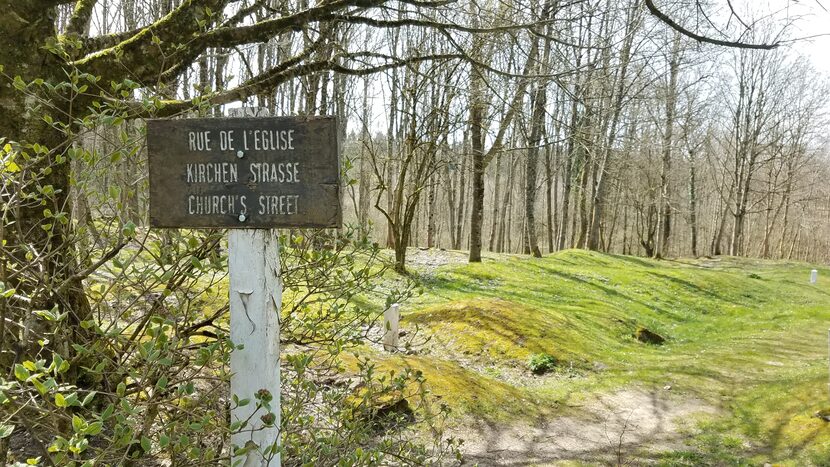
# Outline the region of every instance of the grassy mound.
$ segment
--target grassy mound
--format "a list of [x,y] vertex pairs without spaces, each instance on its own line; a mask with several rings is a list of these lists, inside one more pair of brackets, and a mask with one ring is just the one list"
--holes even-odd
[[[522,417],[532,418],[578,402],[585,395],[632,385],[651,387],[671,386],[674,393],[706,400],[723,413],[689,441],[697,449],[664,454],[668,465],[729,462],[730,458],[809,462],[830,452],[830,426],[811,415],[827,405],[827,328],[830,322],[830,269],[819,268],[819,284],[809,285],[809,271],[816,267],[802,263],[724,258],[675,261],[660,261],[571,250],[538,259],[511,257],[479,264],[448,266],[419,278],[426,293],[403,313],[404,327],[425,329],[433,338],[417,357],[378,357],[391,365],[407,364],[424,371],[434,392],[459,413],[480,420],[515,420]],[[535,378],[527,364],[531,356],[544,353],[553,356],[560,366],[550,375]],[[643,327],[667,339],[661,346],[639,342],[634,334]]]

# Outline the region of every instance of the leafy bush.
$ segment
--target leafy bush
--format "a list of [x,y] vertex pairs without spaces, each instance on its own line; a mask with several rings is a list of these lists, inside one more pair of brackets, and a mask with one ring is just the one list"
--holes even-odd
[[555,369],[559,363],[557,358],[547,353],[540,353],[531,355],[528,362],[528,366],[532,373],[538,375],[544,374]]

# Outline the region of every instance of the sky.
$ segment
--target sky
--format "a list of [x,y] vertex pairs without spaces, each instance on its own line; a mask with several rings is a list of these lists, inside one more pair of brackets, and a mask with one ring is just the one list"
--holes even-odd
[[[830,76],[830,12],[821,11],[817,11],[812,15],[800,19],[793,27],[793,33],[795,37],[799,37],[820,36],[807,40],[808,39],[798,41],[792,44],[793,49],[803,53],[810,57],[816,69]],[[830,9],[830,1],[828,3],[828,9]]]
[[[830,0],[732,0],[732,4],[736,10],[746,12],[743,19],[747,21],[754,19],[771,20],[776,30],[783,33],[784,37],[795,40],[787,44],[792,49],[809,57],[818,71],[830,76]],[[722,18],[725,10],[728,18],[728,10],[722,9],[721,13]],[[724,3],[728,3],[724,0],[720,0],[722,8]]]

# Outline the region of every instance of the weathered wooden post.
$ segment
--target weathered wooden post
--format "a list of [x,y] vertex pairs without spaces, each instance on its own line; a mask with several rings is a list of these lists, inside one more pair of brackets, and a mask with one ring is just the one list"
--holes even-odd
[[[252,448],[241,456],[235,456],[232,465],[250,466],[261,465],[280,466],[280,459],[273,452],[279,441],[280,412],[279,313],[281,303],[282,285],[280,278],[279,247],[276,231],[268,230],[242,229],[230,231],[228,238],[229,287],[230,301],[230,339],[236,347],[230,354],[231,373],[230,392],[235,397],[231,404],[231,424],[244,424],[231,434],[231,445]],[[250,402],[242,406],[237,401],[246,399]]]
[[396,303],[391,305],[388,309],[384,311],[384,330],[383,345],[385,350],[390,352],[396,350],[399,345],[399,333],[400,311],[399,304]]
[[[233,229],[228,234],[228,253],[230,328],[230,340],[236,347],[230,355],[231,378],[230,385],[232,426],[241,425],[231,433],[231,446],[251,449],[233,457],[231,464],[244,467],[260,465],[280,466],[282,459],[273,451],[278,447],[281,416],[279,338],[280,334],[279,317],[282,295],[282,283],[280,277],[279,242],[276,229]],[[229,112],[232,117],[268,116],[267,109],[238,108]],[[241,212],[237,218],[242,226],[247,219],[248,212]],[[242,161],[246,156],[244,149],[237,149],[236,158]],[[238,401],[248,399],[249,403],[242,405]]]
[[817,283],[818,275],[818,271],[815,269],[814,268],[811,272],[810,281],[811,284],[815,284]]
[[230,319],[230,337],[235,347],[231,354],[231,441],[236,449],[232,461],[233,466],[279,466],[281,461],[278,454],[280,418],[279,319],[282,289],[277,228],[328,228],[341,226],[339,150],[336,119],[329,117],[283,118],[253,116],[247,110],[245,118],[151,120],[146,124],[150,174],[150,223],[152,227],[231,228],[228,244]]

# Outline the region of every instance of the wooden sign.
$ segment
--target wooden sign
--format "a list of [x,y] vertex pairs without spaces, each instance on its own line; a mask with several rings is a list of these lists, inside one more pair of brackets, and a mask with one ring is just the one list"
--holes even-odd
[[253,117],[168,120],[148,120],[147,125],[147,142],[149,161],[150,207],[150,223],[152,227],[235,228],[281,228],[296,227],[325,228],[341,226],[339,145],[336,120],[332,117]]

